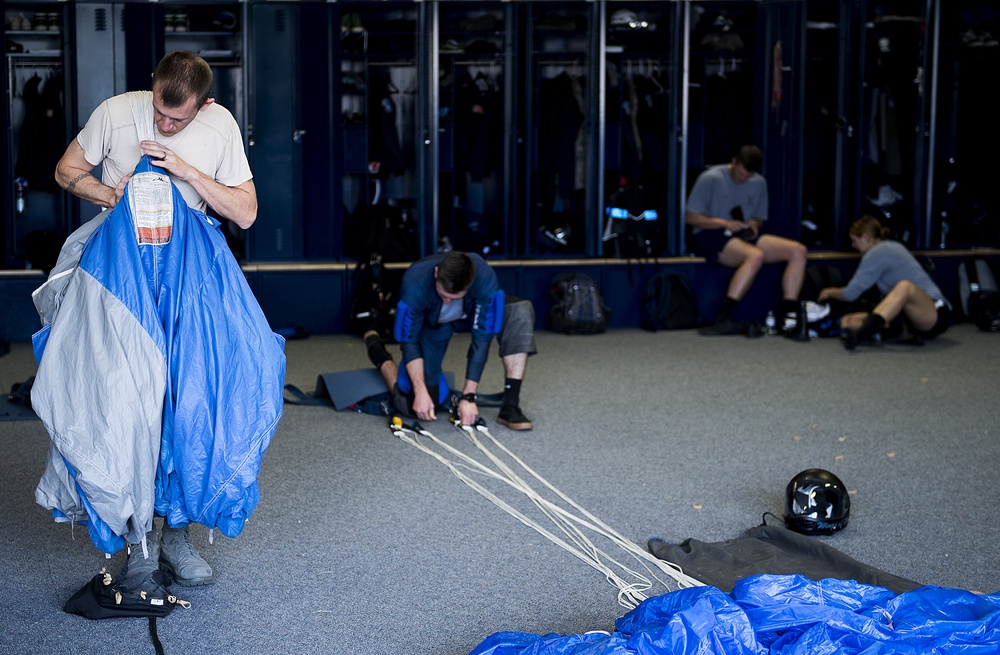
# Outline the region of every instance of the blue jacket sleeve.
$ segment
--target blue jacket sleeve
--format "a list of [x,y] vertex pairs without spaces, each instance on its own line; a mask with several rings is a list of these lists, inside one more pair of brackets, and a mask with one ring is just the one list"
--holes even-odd
[[503,291],[499,289],[495,273],[483,259],[476,255],[471,255],[476,266],[477,277],[469,293],[473,300],[473,311],[471,331],[472,337],[467,359],[466,379],[475,382],[479,381],[487,360],[489,348],[494,334],[498,333],[502,325],[504,301]]
[[438,260],[434,258],[426,258],[411,265],[404,274],[401,282],[400,295],[394,327],[394,336],[400,344],[403,363],[424,358],[420,343],[421,332],[429,314],[441,300],[436,295],[433,277],[433,269]]
[[397,311],[394,329],[394,335],[400,344],[403,363],[423,358],[423,354],[419,339],[426,310],[417,309],[409,305],[405,299],[401,299],[397,306]]

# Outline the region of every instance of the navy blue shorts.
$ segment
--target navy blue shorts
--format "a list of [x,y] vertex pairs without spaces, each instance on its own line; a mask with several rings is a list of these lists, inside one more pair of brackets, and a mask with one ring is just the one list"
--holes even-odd
[[718,229],[704,229],[694,234],[694,251],[696,255],[704,258],[708,264],[715,264],[728,241],[734,237],[726,234],[726,230]]

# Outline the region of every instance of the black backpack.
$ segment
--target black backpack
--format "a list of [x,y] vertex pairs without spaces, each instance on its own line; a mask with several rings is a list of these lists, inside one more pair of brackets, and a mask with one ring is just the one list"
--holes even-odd
[[644,289],[643,304],[641,308],[642,328],[651,331],[662,329],[684,329],[697,327],[700,323],[696,299],[683,275],[665,270],[659,270],[647,279]]
[[651,258],[657,250],[658,233],[658,212],[649,206],[642,186],[624,186],[609,198],[605,212],[607,216],[606,227],[602,239],[606,245],[605,250],[607,254],[620,258]]
[[979,257],[973,257],[965,260],[960,264],[958,272],[959,288],[959,299],[963,315],[983,331],[1000,332],[1000,295],[993,269],[988,261]]
[[550,287],[550,294],[553,304],[550,310],[550,322],[552,330],[571,334],[589,334],[605,332],[607,328],[611,310],[603,303],[603,298],[594,281],[587,275],[577,272],[565,272],[554,275]]
[[803,301],[816,301],[822,289],[830,287],[844,287],[843,278],[840,269],[831,265],[813,265],[806,268],[806,274],[799,297]]
[[[376,204],[357,209],[348,219],[347,234],[350,255],[360,260],[369,256],[370,253],[378,253],[384,262],[411,262],[419,258],[419,240],[415,213],[407,203],[400,201],[391,204],[387,201],[381,201]],[[376,183],[381,186],[381,180]]]

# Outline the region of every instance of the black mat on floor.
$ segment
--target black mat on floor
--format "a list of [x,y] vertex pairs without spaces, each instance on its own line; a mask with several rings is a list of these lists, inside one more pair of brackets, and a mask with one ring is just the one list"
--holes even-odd
[[669,544],[658,538],[651,539],[648,543],[649,551],[657,557],[677,564],[689,575],[703,582],[728,592],[732,591],[736,581],[752,575],[765,574],[798,574],[815,581],[831,578],[848,580],[852,579],[865,584],[882,586],[898,594],[918,588],[920,584],[891,574],[855,560],[819,539],[795,533],[780,526],[762,525],[749,530],[736,539],[710,544],[691,538],[678,545]]
[[0,407],[0,420],[29,420],[38,418],[31,408],[30,392],[34,382],[34,376],[30,376],[27,380],[13,384],[8,395],[0,398],[4,402]]
[[21,420],[37,420],[38,418],[34,411],[29,407],[11,402],[6,395],[0,396],[0,421]]

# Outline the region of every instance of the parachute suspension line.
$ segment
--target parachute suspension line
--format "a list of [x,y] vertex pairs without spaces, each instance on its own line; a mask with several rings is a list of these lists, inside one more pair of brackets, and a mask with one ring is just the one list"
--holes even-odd
[[[475,428],[489,438],[492,443],[548,489],[595,524],[586,526],[601,534],[638,559],[647,563],[675,580],[681,587],[702,586],[703,583],[685,575],[679,566],[656,557],[627,539],[551,484],[531,468],[505,446],[481,422]],[[479,444],[468,426],[461,426],[470,436],[475,444],[485,453],[490,452]],[[580,520],[570,515],[573,520]]]
[[[516,476],[510,478],[499,475],[475,461],[425,431],[421,433],[460,458],[465,459],[475,467],[489,476],[506,483],[524,494],[563,532],[564,539],[554,534],[465,475],[452,469],[464,482],[523,523],[582,561],[603,573],[608,581],[619,589],[619,603],[630,609],[646,598],[642,592],[651,588],[651,583],[641,575],[621,565],[589,541],[584,534],[565,520],[565,512],[523,486],[516,483]],[[605,564],[603,560],[609,560],[640,582],[630,583]],[[444,461],[437,453],[430,451],[433,456]]]
[[[589,563],[586,557],[572,549],[555,535],[543,528],[525,514],[502,499],[464,472],[463,469],[472,469],[501,481],[505,481],[502,477],[487,469],[477,462],[457,462],[450,460],[423,443],[417,438],[418,434],[427,437],[439,445],[450,448],[430,433],[422,430],[414,431],[406,429],[394,431],[400,439],[416,447],[423,452],[433,457],[446,466],[461,480],[493,503],[510,514],[526,526],[531,527],[553,542],[584,561]],[[464,458],[464,454],[459,454]]]
[[[492,435],[481,420],[474,426],[455,425],[490,462],[493,468],[442,440],[418,424],[404,425],[399,417],[394,417],[388,425],[396,437],[441,462],[468,486],[526,526],[531,528],[564,550],[602,573],[607,581],[618,588],[618,603],[630,610],[647,598],[646,592],[654,586],[646,574],[668,589],[672,586],[656,575],[662,574],[673,580],[675,586],[682,588],[703,585],[686,575],[676,565],[657,558],[626,539],[557,489],[515,455]],[[504,483],[523,495],[557,527],[562,536],[548,529],[485,487],[473,475]],[[545,498],[537,492],[506,462],[478,438],[477,433],[484,435],[491,443],[532,477],[577,511],[579,515]],[[606,538],[633,557],[645,571],[645,575],[616,561],[589,539],[583,528]]]
[[[595,546],[574,523],[603,535],[628,552],[631,545],[626,540],[618,538],[610,529],[586,521],[546,499],[532,489],[515,471],[483,445],[474,432],[478,431],[488,436],[496,444],[500,444],[481,423],[473,430],[472,426],[455,426],[467,435],[472,443],[491,460],[496,467],[501,470],[514,487],[523,493],[552,521],[562,530],[565,537],[574,543],[586,557],[585,561],[596,563],[609,581],[620,589],[619,602],[630,608],[645,598],[643,592],[651,588],[652,584],[645,576],[619,563]],[[609,570],[601,563],[606,559],[640,582],[629,584]],[[515,457],[515,461],[535,478],[541,480],[548,487],[552,487],[522,462]],[[561,497],[566,498],[563,494],[556,492]],[[652,573],[647,567],[647,573]]]

